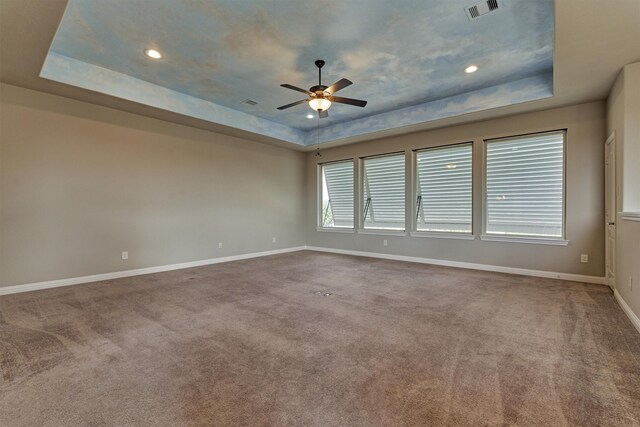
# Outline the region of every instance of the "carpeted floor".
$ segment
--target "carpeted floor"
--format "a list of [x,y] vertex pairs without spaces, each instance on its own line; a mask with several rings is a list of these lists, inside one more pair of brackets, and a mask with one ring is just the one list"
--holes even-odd
[[616,303],[609,289],[603,286],[304,251],[237,262],[0,297],[0,426],[246,425],[251,426],[540,425],[619,426],[640,424],[640,336]]

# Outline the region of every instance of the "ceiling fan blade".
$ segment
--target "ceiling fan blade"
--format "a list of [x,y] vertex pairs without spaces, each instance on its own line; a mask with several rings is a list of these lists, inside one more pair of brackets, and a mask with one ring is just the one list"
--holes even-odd
[[332,94],[352,84],[352,82],[347,79],[343,78],[327,88],[326,91]]
[[309,101],[307,100],[300,100],[277,108],[278,110],[282,110],[298,105]]
[[310,93],[309,91],[292,85],[286,84],[282,84],[279,86],[286,88],[300,92],[307,94],[311,94]]
[[319,118],[327,118],[329,116],[327,110],[321,110],[317,113],[319,113]]
[[330,101],[340,103],[347,104],[360,107],[365,107],[367,103],[367,101],[349,98],[348,98],[332,96],[328,98]]

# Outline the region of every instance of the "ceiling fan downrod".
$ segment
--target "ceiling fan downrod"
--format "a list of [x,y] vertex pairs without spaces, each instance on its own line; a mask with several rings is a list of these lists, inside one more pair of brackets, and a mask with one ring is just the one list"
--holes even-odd
[[325,64],[325,61],[323,60],[317,60],[316,59],[315,64],[318,68],[318,86],[321,86],[321,72],[322,68]]

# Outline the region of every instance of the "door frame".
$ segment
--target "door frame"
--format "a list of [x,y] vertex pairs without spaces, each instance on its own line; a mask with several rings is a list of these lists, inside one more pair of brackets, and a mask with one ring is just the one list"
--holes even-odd
[[[617,211],[619,196],[618,192],[616,156],[617,152],[615,129],[605,141],[604,153],[605,169],[605,189],[604,193],[605,197],[605,219],[605,280],[607,285],[613,289],[615,288],[616,273],[615,244],[617,229]],[[612,167],[613,169],[613,212],[609,212],[610,190],[610,184],[609,180]],[[613,231],[613,236],[614,246],[613,251],[610,245],[611,236],[609,235]],[[611,150],[613,153],[613,166],[609,162],[609,154]],[[613,273],[611,278],[610,271]]]

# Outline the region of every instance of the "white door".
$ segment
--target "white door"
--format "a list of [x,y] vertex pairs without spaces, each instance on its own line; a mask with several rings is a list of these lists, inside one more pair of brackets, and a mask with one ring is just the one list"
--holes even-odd
[[607,139],[605,149],[605,214],[606,246],[605,250],[606,260],[606,277],[607,283],[613,290],[615,287],[615,254],[616,232],[616,222],[617,208],[616,203],[617,197],[616,174],[616,155],[615,150],[616,146],[614,133]]

